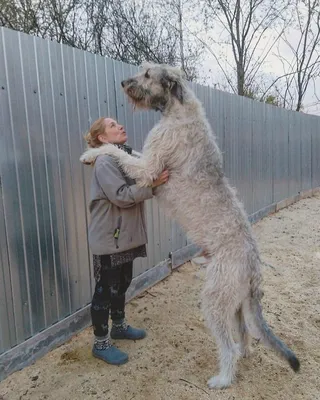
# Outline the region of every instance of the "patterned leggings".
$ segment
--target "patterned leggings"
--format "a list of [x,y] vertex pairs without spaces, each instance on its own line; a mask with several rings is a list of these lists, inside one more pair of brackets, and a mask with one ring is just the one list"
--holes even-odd
[[125,314],[124,310],[125,306],[125,294],[132,280],[133,266],[133,262],[129,262],[118,266],[111,266],[110,255],[104,255],[98,256],[94,255],[94,264],[101,263],[101,266],[99,279],[96,283],[95,291],[93,297],[91,307],[91,318],[95,337],[105,337],[108,333],[108,327],[109,313],[111,310],[111,316],[112,320],[120,320],[124,318]]

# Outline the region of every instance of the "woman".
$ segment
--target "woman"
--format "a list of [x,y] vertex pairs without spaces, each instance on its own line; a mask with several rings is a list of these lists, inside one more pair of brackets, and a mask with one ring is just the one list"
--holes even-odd
[[[146,332],[142,329],[133,328],[125,323],[125,294],[132,280],[134,258],[146,256],[146,247],[147,239],[144,212],[144,201],[153,197],[153,188],[168,181],[168,172],[164,171],[151,187],[139,188],[134,181],[125,175],[113,158],[107,155],[100,155],[95,159],[91,185],[91,197],[89,206],[91,217],[88,238],[93,257],[94,273],[96,285],[91,307],[91,317],[95,338],[92,352],[94,356],[110,364],[119,365],[128,361],[128,355],[110,343],[108,329],[109,311],[112,319],[111,339],[129,339],[133,340],[142,339],[146,336]],[[85,138],[89,147],[95,148],[107,143],[112,143],[131,153],[131,148],[125,145],[127,136],[124,128],[111,118],[100,118],[94,122]]]

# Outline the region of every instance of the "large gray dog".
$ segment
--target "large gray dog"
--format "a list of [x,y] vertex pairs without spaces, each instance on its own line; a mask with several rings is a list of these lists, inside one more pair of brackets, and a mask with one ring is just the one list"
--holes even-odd
[[[294,371],[298,371],[300,364],[293,352],[274,335],[263,318],[261,306],[261,263],[256,243],[246,214],[233,189],[224,175],[222,167],[222,156],[206,117],[202,106],[188,86],[180,69],[162,65],[144,64],[142,72],[122,83],[125,92],[136,107],[157,110],[162,113],[162,118],[150,132],[145,142],[141,158],[134,157],[112,145],[104,145],[97,149],[88,149],[81,158],[81,162],[91,162],[100,154],[108,154],[116,157],[120,165],[128,175],[137,180],[139,186],[148,186],[166,167],[170,174],[169,182],[156,190],[156,195],[160,203],[181,226],[192,240],[203,249],[209,260],[202,300],[202,307],[206,321],[216,339],[220,356],[220,370],[218,375],[211,378],[208,382],[209,388],[221,388],[229,386],[234,379],[236,372],[236,364],[239,357],[248,355],[250,350],[249,335],[261,340],[276,351],[287,360]],[[232,333],[232,326],[237,326],[241,344],[235,342]]]

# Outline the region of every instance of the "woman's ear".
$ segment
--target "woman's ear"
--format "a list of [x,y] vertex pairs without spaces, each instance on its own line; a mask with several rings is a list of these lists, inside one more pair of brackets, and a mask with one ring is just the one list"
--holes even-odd
[[102,143],[108,143],[108,140],[105,135],[100,134],[99,136],[98,134],[98,140]]

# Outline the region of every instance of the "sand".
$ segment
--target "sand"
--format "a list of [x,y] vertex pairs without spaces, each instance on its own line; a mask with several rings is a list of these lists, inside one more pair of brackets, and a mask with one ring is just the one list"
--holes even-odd
[[264,292],[263,304],[266,319],[274,330],[299,356],[301,363],[301,372],[295,375],[282,360],[261,345],[255,345],[252,358],[240,360],[237,381],[232,387],[221,391],[209,390],[205,382],[217,371],[217,353],[214,340],[203,324],[198,304],[200,292],[204,276],[204,268],[189,262],[171,276],[128,304],[127,314],[130,324],[148,329],[148,338],[139,342],[121,341],[118,346],[129,353],[130,363],[120,367],[109,366],[91,356],[92,333],[90,328],[73,337],[69,342],[51,352],[31,366],[10,376],[0,384],[0,399],[9,400],[49,399],[60,400],[102,399],[137,400],[205,400],[209,399],[226,400],[320,400],[320,196],[304,200],[257,223],[254,228],[259,242],[263,260],[274,267],[264,267]]

